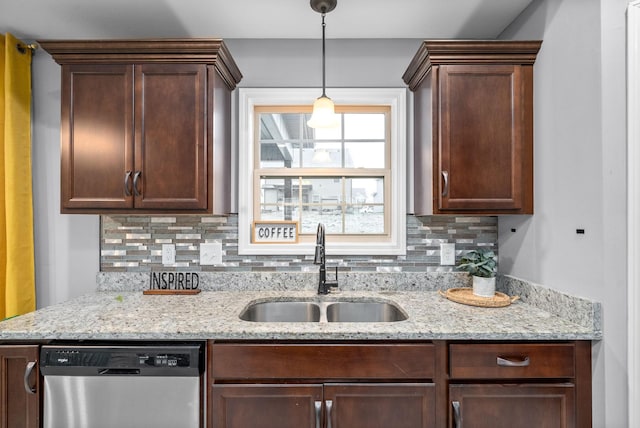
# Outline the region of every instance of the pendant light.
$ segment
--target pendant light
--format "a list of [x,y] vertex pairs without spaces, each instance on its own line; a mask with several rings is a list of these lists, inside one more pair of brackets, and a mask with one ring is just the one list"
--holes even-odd
[[311,9],[321,14],[322,18],[322,95],[314,101],[312,116],[306,124],[312,128],[334,128],[340,125],[340,117],[335,114],[334,103],[326,94],[325,89],[326,84],[325,71],[325,15],[336,7],[338,0],[310,0]]

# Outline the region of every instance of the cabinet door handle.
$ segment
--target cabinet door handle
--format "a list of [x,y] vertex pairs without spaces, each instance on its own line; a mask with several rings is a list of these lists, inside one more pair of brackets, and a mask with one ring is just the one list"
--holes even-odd
[[452,401],[453,415],[454,420],[455,428],[461,428],[461,423],[460,406],[460,402],[456,401]]
[[326,407],[327,424],[326,427],[328,428],[332,428],[332,420],[331,416],[333,403],[332,404],[332,400],[327,400],[325,401]]
[[442,192],[442,196],[444,197],[448,196],[449,188],[449,175],[448,171],[443,171],[441,172],[443,179],[444,183]]
[[125,172],[124,185],[124,193],[126,197],[131,196],[130,184],[131,176],[132,171],[127,171]]
[[30,394],[36,394],[36,388],[31,386],[29,382],[29,379],[36,365],[36,361],[31,361],[27,363],[24,374],[24,387],[26,392]]
[[316,401],[314,402],[315,412],[315,421],[316,428],[321,428],[321,416],[322,402],[320,401]]
[[141,171],[137,171],[134,173],[133,182],[133,191],[135,196],[140,196],[141,194],[139,190],[138,189],[138,183],[139,179],[141,176]]
[[528,356],[518,358],[512,357],[503,357],[497,356],[497,365],[503,367],[526,367],[530,365],[530,360]]

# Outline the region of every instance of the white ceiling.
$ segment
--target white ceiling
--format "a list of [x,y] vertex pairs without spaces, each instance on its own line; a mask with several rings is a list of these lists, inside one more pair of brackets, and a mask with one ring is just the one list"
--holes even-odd
[[[308,0],[61,0],[0,0],[0,32],[9,32],[28,41],[36,39],[93,38],[203,37],[242,38],[321,38],[320,15],[311,9]],[[496,38],[533,0],[339,0],[336,9],[327,15],[327,38]]]

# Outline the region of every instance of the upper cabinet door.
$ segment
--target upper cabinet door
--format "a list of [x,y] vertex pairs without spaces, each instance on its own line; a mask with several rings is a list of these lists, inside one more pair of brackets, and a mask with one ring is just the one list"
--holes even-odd
[[206,82],[207,70],[204,64],[144,64],[135,66],[136,122],[135,126],[136,143],[134,179],[135,208],[162,209],[206,209],[208,205],[207,178],[206,99]]
[[507,65],[476,66],[458,65],[440,66],[440,95],[441,133],[438,141],[440,157],[440,188],[438,193],[438,210],[520,210],[525,206],[522,171],[525,149],[522,133],[523,123],[523,90],[519,66]]
[[133,124],[133,67],[125,65],[93,65],[74,64],[64,66],[62,70],[61,167],[61,206],[63,213],[67,209],[95,208],[104,209],[124,209],[133,207],[132,186],[134,145]]
[[533,214],[533,67],[541,41],[467,40],[428,40],[423,43],[402,78],[414,94],[414,211],[415,215],[450,214],[492,215],[501,214]]

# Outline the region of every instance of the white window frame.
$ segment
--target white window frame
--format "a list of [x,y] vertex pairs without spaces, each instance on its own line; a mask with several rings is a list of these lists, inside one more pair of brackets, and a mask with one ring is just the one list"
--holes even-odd
[[[333,242],[328,236],[326,242],[327,255],[406,255],[406,156],[407,138],[406,131],[407,109],[406,88],[327,88],[326,92],[332,98],[336,105],[382,105],[390,107],[391,193],[389,203],[390,227],[390,239],[383,242]],[[287,255],[314,254],[315,243],[281,244],[251,244],[251,227],[253,219],[254,197],[253,192],[255,144],[254,115],[254,106],[301,105],[311,104],[319,95],[318,88],[239,88],[238,115],[239,132],[238,167],[238,251],[240,255]]]

